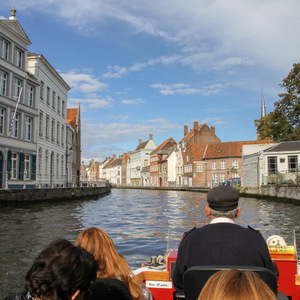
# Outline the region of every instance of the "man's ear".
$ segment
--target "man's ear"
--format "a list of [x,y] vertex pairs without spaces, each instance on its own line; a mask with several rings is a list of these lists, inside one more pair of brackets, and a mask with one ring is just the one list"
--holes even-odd
[[237,219],[239,217],[241,212],[241,208],[239,206],[238,209],[236,217]]
[[206,213],[209,218],[211,215],[211,211],[209,206],[207,204],[206,209]]

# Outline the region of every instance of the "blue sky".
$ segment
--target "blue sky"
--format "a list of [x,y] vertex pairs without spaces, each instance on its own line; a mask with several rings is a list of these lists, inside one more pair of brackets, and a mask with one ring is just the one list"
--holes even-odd
[[183,137],[183,126],[188,125],[191,129],[194,121],[216,127],[216,134],[223,142],[256,139],[254,120],[260,117],[262,89],[268,113],[274,109],[274,102],[278,100],[278,94],[284,91],[279,85],[295,63],[300,61],[300,0],[150,0],[133,0],[129,1],[113,0],[13,0],[7,0],[0,3],[0,17],[9,18],[12,6],[17,9],[16,17],[24,29],[32,43],[27,50],[43,55],[61,75],[71,87],[68,97],[68,107],[77,107],[79,100],[81,104],[82,132],[82,160],[87,161],[92,158],[101,161],[108,156],[134,150],[140,138],[145,142],[152,133],[157,146],[170,136],[179,142]]

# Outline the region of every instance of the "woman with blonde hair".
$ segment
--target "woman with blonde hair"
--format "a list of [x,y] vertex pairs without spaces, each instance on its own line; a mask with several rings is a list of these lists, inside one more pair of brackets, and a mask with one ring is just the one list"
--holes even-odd
[[216,273],[209,279],[203,288],[199,296],[198,300],[277,300],[277,297],[274,293],[269,287],[256,273],[249,271],[243,271],[235,269],[229,270],[223,270]]
[[93,293],[88,299],[91,300],[100,297],[100,299],[116,299],[120,300],[124,299],[143,299],[142,288],[142,284],[132,272],[125,258],[117,252],[113,241],[105,231],[95,227],[91,227],[81,232],[78,237],[76,244],[76,246],[80,246],[88,251],[93,255],[98,266],[97,277],[97,281],[90,288]]

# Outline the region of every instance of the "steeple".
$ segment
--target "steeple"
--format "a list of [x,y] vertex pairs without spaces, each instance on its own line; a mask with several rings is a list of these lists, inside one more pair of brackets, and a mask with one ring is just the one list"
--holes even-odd
[[264,97],[263,92],[262,90],[262,95],[261,110],[261,117],[265,117],[266,115],[266,110]]

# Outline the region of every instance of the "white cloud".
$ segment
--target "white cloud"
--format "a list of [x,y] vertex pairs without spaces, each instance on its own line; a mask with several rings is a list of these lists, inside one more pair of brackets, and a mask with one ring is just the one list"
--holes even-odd
[[98,98],[96,97],[94,98],[83,98],[79,99],[73,98],[68,99],[68,107],[76,107],[78,106],[78,102],[80,102],[82,111],[88,111],[89,109],[102,108],[106,107],[110,107],[113,105],[114,101],[111,97],[102,98]]
[[136,105],[140,104],[144,102],[143,99],[139,98],[134,98],[136,99],[124,99],[120,102],[123,104],[130,105]]
[[102,82],[97,78],[94,77],[94,75],[78,72],[80,71],[72,71],[72,70],[65,73],[60,73],[60,74],[63,78],[73,90],[82,91],[80,92],[87,93],[91,93],[101,91],[106,88],[107,88],[107,84]]

